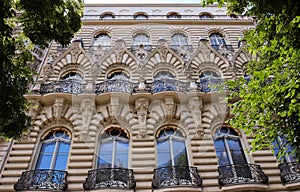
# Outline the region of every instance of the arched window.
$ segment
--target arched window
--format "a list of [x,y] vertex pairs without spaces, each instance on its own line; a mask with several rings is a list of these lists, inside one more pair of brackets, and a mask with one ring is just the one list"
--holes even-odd
[[217,91],[220,87],[223,82],[223,81],[219,74],[211,70],[206,70],[199,76],[201,87],[201,91],[204,92]]
[[133,36],[133,45],[136,46],[142,45],[147,46],[145,45],[150,45],[150,39],[148,35],[144,33],[137,33],[137,34]]
[[189,42],[188,44],[188,39],[186,35],[182,33],[176,33],[172,35],[171,39],[172,43],[172,47],[174,46],[178,48],[178,47],[182,45],[184,46],[188,46]]
[[106,20],[106,19],[110,20],[108,19],[114,19],[115,17],[116,16],[112,13],[105,13],[101,15],[100,14],[100,19]]
[[70,72],[66,74],[61,77],[61,80],[72,80],[76,81],[81,82],[83,81],[83,77],[81,76],[82,75],[76,72]]
[[157,137],[157,151],[158,167],[175,166],[179,166],[184,167],[188,166],[187,150],[186,149],[185,138],[180,130],[177,129],[173,127],[167,127],[162,129],[161,129]]
[[128,152],[129,140],[128,136],[125,132],[125,131],[119,128],[111,128],[107,130],[100,136],[100,143],[98,155],[98,160],[97,167],[98,169],[103,168],[127,168],[128,166]]
[[99,33],[94,36],[93,42],[93,46],[100,46],[107,47],[111,46],[111,38],[107,33],[103,32],[101,33]]
[[161,71],[157,73],[154,76],[153,92],[170,91],[175,91],[176,89],[176,77],[171,72],[167,71]]
[[134,15],[134,19],[139,20],[147,20],[148,18],[148,16],[146,14],[142,13],[138,13]]
[[70,137],[66,131],[60,130],[54,131],[52,131],[46,135],[47,136],[41,140],[42,144],[41,148],[37,162],[35,169],[42,169],[61,170],[65,170],[68,159],[69,152],[70,146]]
[[123,71],[117,71],[113,72],[114,73],[109,74],[107,78],[110,80],[129,80],[129,76]]
[[167,16],[168,19],[180,19],[181,17],[181,15],[175,12],[170,12],[172,13],[168,13]]
[[221,166],[230,165],[243,164],[247,164],[247,162],[244,151],[241,144],[240,138],[238,134],[234,129],[226,127],[222,127],[215,132],[214,139],[214,143],[218,159],[219,165]]
[[224,45],[226,48],[226,42],[223,36],[219,33],[213,33],[208,37],[210,38],[210,42],[211,46],[217,50],[219,50],[220,46],[220,45]]

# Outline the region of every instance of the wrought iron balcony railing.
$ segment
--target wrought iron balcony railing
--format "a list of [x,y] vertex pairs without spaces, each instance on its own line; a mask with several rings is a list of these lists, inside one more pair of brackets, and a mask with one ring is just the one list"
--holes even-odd
[[133,83],[126,80],[121,79],[118,79],[114,80],[109,80],[102,83],[99,83],[95,85],[95,93],[98,94],[108,92],[120,92],[131,93],[135,92],[134,90],[136,89],[138,85],[137,83]]
[[173,187],[201,187],[202,185],[202,180],[199,174],[198,173],[197,167],[185,166],[187,167],[173,166],[169,166],[167,167],[163,167],[155,169],[154,170],[154,174],[152,184],[152,188],[155,189]]
[[289,183],[300,182],[300,163],[298,162],[292,162],[286,163],[286,162],[278,165],[279,168],[281,173],[281,180],[284,185]]
[[223,78],[216,77],[210,76],[206,76],[208,77],[204,77],[200,78],[200,83],[201,91],[207,93],[207,92],[216,91],[224,89],[223,84],[224,81]]
[[154,81],[151,85],[151,93],[156,93],[164,91],[173,91],[184,92],[188,92],[190,90],[190,86],[189,83],[185,82],[177,81],[179,80],[169,79],[165,79],[163,80],[158,80]]
[[42,84],[40,90],[40,94],[44,94],[58,92],[75,94],[79,94],[82,93],[83,89],[84,89],[85,85],[77,81],[71,80],[62,80],[60,81],[52,82],[48,84]]
[[219,175],[219,184],[221,187],[224,186],[236,185],[248,183],[263,184],[267,184],[268,180],[268,178],[262,170],[260,166],[259,165],[251,164],[238,164],[234,165],[230,165],[222,166],[218,167]]
[[[148,93],[157,93],[167,91],[173,91],[186,93],[191,91],[190,84],[189,82],[184,82],[173,79],[156,80],[152,83],[145,83],[143,90],[139,88],[139,83],[134,83],[127,80],[117,79],[115,80],[109,80],[101,83],[95,84],[94,92],[97,94],[100,94],[108,92],[120,92],[132,94],[141,91]],[[40,94],[55,93],[63,93],[78,94],[82,93],[86,85],[74,80],[62,80],[46,84],[42,84],[40,90]],[[223,79],[221,78],[210,77],[200,78],[200,82],[195,83],[197,84],[196,90],[207,93],[208,92],[215,91],[223,89]]]
[[83,188],[86,190],[90,190],[104,188],[109,188],[130,189],[134,189],[136,185],[133,174],[134,174],[132,169],[118,168],[104,168],[100,169],[92,170],[88,171],[88,175],[85,182],[84,181]]
[[67,173],[66,171],[54,170],[48,170],[42,169],[44,170],[34,170],[23,172],[20,178],[16,184],[14,185],[14,189],[17,191],[32,191],[36,190],[57,191],[65,191],[67,188]]

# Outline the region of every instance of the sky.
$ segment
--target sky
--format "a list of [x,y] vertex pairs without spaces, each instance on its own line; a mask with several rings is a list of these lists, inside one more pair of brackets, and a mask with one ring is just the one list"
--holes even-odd
[[84,0],[84,3],[91,4],[91,3],[104,4],[139,4],[137,3],[144,4],[151,4],[151,3],[155,4],[159,3],[160,4],[166,4],[171,3],[175,4],[176,3],[189,4],[193,3],[196,4],[200,4],[200,0],[147,0],[111,0]]

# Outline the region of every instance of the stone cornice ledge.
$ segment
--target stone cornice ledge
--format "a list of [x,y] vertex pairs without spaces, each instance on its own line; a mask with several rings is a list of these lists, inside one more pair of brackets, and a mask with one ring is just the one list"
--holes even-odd
[[221,188],[222,192],[231,192],[243,190],[243,191],[250,190],[265,190],[269,188],[270,187],[266,184],[250,183],[252,184],[242,184],[234,185],[223,187]]
[[177,187],[173,186],[175,187],[166,188],[158,189],[154,189],[153,192],[201,192],[202,190],[201,186],[200,188],[186,187]]

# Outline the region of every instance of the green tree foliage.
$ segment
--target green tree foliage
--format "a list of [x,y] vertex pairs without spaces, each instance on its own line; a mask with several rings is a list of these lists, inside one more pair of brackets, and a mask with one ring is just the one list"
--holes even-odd
[[[254,139],[252,143],[254,151],[265,148],[273,148],[272,143],[279,136],[284,136],[288,144],[296,148],[293,152],[299,160],[300,156],[300,90],[299,86],[300,82],[300,48],[300,43],[299,39],[300,35],[300,0],[229,0],[206,0],[202,2],[205,5],[214,2],[221,4],[226,3],[231,12],[254,16],[257,18],[257,24],[255,29],[244,34],[248,44],[247,49],[250,54],[257,56],[256,59],[248,63],[246,67],[248,74],[251,75],[251,80],[248,84],[242,79],[230,83],[231,86],[239,86],[240,90],[230,95],[241,99],[231,105],[234,116],[230,121],[231,126],[243,129],[248,134],[252,135]],[[282,156],[286,151],[282,150],[280,154]]]
[[80,1],[68,0],[21,0],[17,1],[9,0],[4,0],[0,2],[0,15],[2,19],[0,21],[0,60],[0,137],[5,138],[19,138],[24,131],[28,130],[31,124],[30,118],[26,115],[26,111],[29,107],[27,102],[23,95],[29,92],[28,85],[32,82],[32,78],[34,71],[31,66],[33,59],[31,52],[34,45],[42,47],[46,47],[50,41],[54,40],[63,45],[67,45],[70,41],[74,33],[80,29],[81,23],[82,4]]

